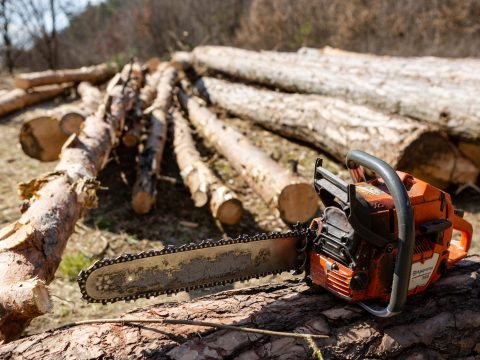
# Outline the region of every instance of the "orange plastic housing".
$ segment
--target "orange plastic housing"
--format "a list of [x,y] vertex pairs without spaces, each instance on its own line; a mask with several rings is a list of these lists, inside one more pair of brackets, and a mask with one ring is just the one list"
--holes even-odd
[[[472,235],[472,226],[461,217],[456,215],[449,195],[427,183],[402,172],[397,173],[407,189],[414,213],[416,233],[415,247],[412,262],[412,270],[408,294],[412,295],[423,291],[440,278],[443,271],[465,257],[470,246]],[[397,250],[393,244],[382,249],[373,247],[366,240],[362,239],[356,254],[357,261],[363,259],[362,266],[348,267],[330,258],[326,254],[310,251],[310,278],[312,282],[350,301],[355,302],[373,299],[389,300],[395,260]],[[356,190],[369,204],[372,210],[371,215],[373,232],[377,228],[397,234],[396,216],[392,198],[380,178],[369,182],[356,183]],[[422,235],[420,226],[430,221],[438,219],[448,219],[452,224],[449,228],[443,231],[443,235],[435,242]],[[367,285],[361,290],[352,290],[351,281],[357,274],[362,274],[368,281]],[[321,219],[314,219],[314,226],[319,233],[321,229]],[[454,229],[460,234],[458,239],[452,239]]]

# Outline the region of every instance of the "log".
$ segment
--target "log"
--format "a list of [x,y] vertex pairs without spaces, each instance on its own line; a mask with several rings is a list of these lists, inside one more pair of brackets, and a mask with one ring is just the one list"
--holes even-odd
[[109,78],[117,71],[114,63],[106,63],[87,67],[83,67],[79,69],[54,70],[50,70],[38,72],[19,74],[15,76],[14,83],[17,88],[28,89],[39,86],[53,84],[59,84],[69,82],[76,82],[87,81],[91,83],[98,83],[105,82]]
[[176,81],[177,71],[172,67],[167,67],[162,74],[157,89],[157,96],[154,102],[148,109],[147,113],[150,113],[150,121],[149,134],[145,144],[142,144],[142,148],[137,163],[137,175],[132,194],[132,207],[137,214],[145,214],[151,211],[155,203],[157,191],[156,187],[157,181],[157,177],[160,172],[160,167],[167,136],[167,122],[168,114],[172,99],[173,87]]
[[480,104],[478,100],[479,91],[463,90],[456,86],[435,86],[423,81],[377,74],[358,75],[338,72],[327,67],[306,66],[276,59],[274,55],[226,47],[196,47],[193,52],[194,64],[198,70],[205,67],[211,70],[224,73],[234,77],[282,89],[291,92],[298,92],[340,97],[361,105],[369,105],[389,112],[408,116],[426,123],[441,127],[453,136],[469,141],[480,141]]
[[95,323],[66,327],[31,336],[0,347],[0,357],[8,359],[24,359],[86,358],[91,359],[118,358],[166,359],[175,360],[198,359],[304,359],[320,358],[318,351],[327,359],[474,359],[479,357],[480,327],[480,303],[478,279],[480,275],[480,260],[478,256],[470,256],[448,272],[447,277],[434,284],[428,291],[408,298],[406,308],[402,314],[389,318],[375,317],[362,310],[358,305],[350,304],[321,289],[308,287],[301,283],[287,282],[226,291],[179,303],[165,303],[133,310],[121,316],[122,319],[181,320],[201,321],[302,334],[324,335],[328,338],[311,339],[277,336],[211,328],[188,324],[154,323]]
[[20,89],[14,89],[4,94],[0,95],[0,117],[4,116],[10,113],[28,106],[54,98],[66,92],[67,89],[71,88],[72,84],[63,84],[61,85],[53,85],[40,87],[27,91]]
[[81,97],[82,103],[78,106],[67,105],[61,106],[49,111],[45,111],[40,115],[25,121],[20,130],[19,139],[23,152],[33,158],[43,161],[53,161],[58,160],[62,147],[65,142],[71,134],[79,134],[82,125],[87,117],[95,112],[98,108],[102,100],[102,94],[97,88],[83,81],[79,86],[77,90]]
[[348,151],[352,149],[359,149],[376,156],[394,167],[440,187],[445,187],[451,183],[467,183],[475,181],[479,172],[477,167],[459,153],[456,147],[437,130],[403,116],[385,114],[367,107],[348,103],[340,99],[316,95],[290,94],[266,90],[214,78],[205,77],[197,82],[197,88],[214,104],[225,109],[236,116],[253,121],[284,136],[297,139],[313,145],[343,162]]
[[[99,171],[105,166],[110,152],[116,141],[116,134],[120,131],[124,116],[135,92],[131,87],[119,88],[95,114],[88,117],[79,135],[72,135],[62,150],[60,161],[53,172],[24,184],[19,187],[21,197],[24,201],[22,208],[23,213],[18,220],[0,230],[0,302],[1,306],[0,319],[0,342],[7,342],[19,337],[22,331],[33,318],[45,312],[52,305],[49,295],[40,302],[37,294],[48,294],[47,285],[52,281],[68,239],[84,209],[94,207],[96,203],[95,192],[99,184],[95,179]],[[31,287],[32,291],[26,291],[24,285],[39,280]]]
[[461,153],[467,158],[475,164],[475,165],[479,170],[480,168],[480,144],[478,143],[474,143],[459,142],[458,147]]
[[205,205],[209,202],[211,212],[214,218],[227,225],[233,225],[239,222],[243,213],[243,207],[241,202],[235,193],[224,184],[213,172],[202,159],[195,146],[187,120],[181,115],[179,111],[174,111],[172,115],[173,133],[174,133],[173,144],[176,158],[183,181],[189,189],[193,200],[196,207],[201,207]]
[[266,51],[262,52],[283,61],[310,66],[325,67],[329,69],[355,75],[376,75],[381,74],[385,76],[399,78],[404,77],[419,81],[425,81],[432,85],[470,87],[474,88],[480,79],[480,59],[460,59],[433,57],[411,57],[381,56],[365,53],[350,52],[329,47],[319,49],[311,48],[302,48],[296,52],[280,52]]
[[191,122],[203,137],[216,148],[218,152],[228,160],[233,167],[246,181],[253,190],[272,208],[278,209],[281,218],[288,224],[299,222],[305,222],[312,218],[318,209],[318,198],[310,182],[286,169],[273,160],[267,153],[255,146],[243,135],[218,118],[206,108],[201,106],[196,99],[190,98],[183,92],[179,92],[178,98],[182,106],[188,113]]

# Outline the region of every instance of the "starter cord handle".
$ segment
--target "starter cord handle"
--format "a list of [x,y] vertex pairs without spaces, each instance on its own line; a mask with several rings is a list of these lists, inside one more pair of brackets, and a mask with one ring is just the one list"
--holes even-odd
[[352,150],[347,155],[346,160],[348,169],[354,169],[360,166],[374,171],[377,175],[383,179],[393,199],[397,215],[398,229],[398,250],[396,259],[390,300],[388,306],[384,308],[374,308],[364,303],[359,303],[362,307],[374,315],[382,317],[387,317],[392,316],[401,312],[405,305],[408,293],[412,263],[412,259],[415,241],[415,226],[412,206],[406,189],[403,183],[393,168],[385,162],[360,150]]

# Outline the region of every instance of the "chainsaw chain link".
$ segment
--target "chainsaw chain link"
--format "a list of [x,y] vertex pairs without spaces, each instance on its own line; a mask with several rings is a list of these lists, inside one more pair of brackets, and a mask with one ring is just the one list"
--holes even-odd
[[313,230],[309,228],[304,228],[299,224],[295,224],[292,231],[284,232],[280,232],[260,233],[249,236],[243,235],[225,240],[214,241],[210,239],[204,240],[198,244],[192,243],[177,247],[169,245],[162,250],[151,250],[142,252],[135,254],[123,254],[115,258],[98,260],[87,269],[80,271],[77,279],[83,299],[88,302],[101,303],[105,304],[123,300],[127,302],[136,300],[140,298],[147,298],[158,296],[164,294],[170,294],[182,291],[189,291],[246,280],[280,273],[291,269],[279,270],[247,277],[240,277],[225,281],[214,282],[206,284],[195,285],[174,290],[157,291],[99,300],[91,297],[87,294],[86,286],[86,282],[90,274],[97,269],[102,267],[165,254],[169,254],[210,247],[222,246],[232,244],[242,243],[279,238],[284,238],[294,236],[303,238],[297,249],[297,265],[294,270],[294,274],[299,274],[304,271],[307,257],[307,249],[309,241],[315,235]]

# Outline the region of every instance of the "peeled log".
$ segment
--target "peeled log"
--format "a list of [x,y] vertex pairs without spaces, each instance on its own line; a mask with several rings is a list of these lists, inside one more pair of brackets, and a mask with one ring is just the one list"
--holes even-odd
[[96,87],[84,82],[79,85],[78,89],[82,102],[81,106],[74,106],[67,104],[45,112],[41,115],[27,121],[22,125],[19,136],[20,143],[25,154],[41,161],[54,161],[58,159],[63,145],[70,135],[74,133],[79,135],[81,127],[87,116],[93,114],[98,108],[102,101],[102,94]]
[[453,136],[471,141],[480,141],[480,104],[478,100],[478,92],[456,86],[452,87],[432,85],[422,81],[379,74],[358,75],[340,72],[327,67],[308,66],[280,60],[273,55],[226,47],[205,46],[196,48],[193,52],[194,64],[198,69],[203,67],[249,81],[280,88],[287,91],[317,94],[344,98],[355,103],[369,105],[389,112],[408,116],[445,129]]
[[[0,314],[0,343],[7,342],[19,337],[22,331],[33,318],[45,312],[51,305],[51,300],[37,302],[38,293],[46,294],[42,289],[52,281],[68,239],[74,229],[75,224],[85,209],[96,206],[96,190],[99,184],[95,179],[99,171],[105,166],[110,152],[116,141],[115,135],[118,131],[135,91],[127,86],[109,98],[96,114],[88,117],[79,136],[72,135],[62,151],[60,161],[52,173],[20,185],[19,190],[24,202],[22,208],[23,213],[17,221],[0,229],[0,289],[23,288],[16,293],[15,302],[11,302],[12,294],[0,290],[0,303],[2,307]],[[28,292],[21,284],[37,280],[45,283],[39,283]],[[29,306],[18,306],[23,303]]]
[[308,181],[284,168],[276,162],[266,153],[252,144],[246,137],[219,119],[205,107],[200,106],[197,101],[180,92],[178,96],[183,108],[188,112],[190,120],[204,138],[213,144],[217,151],[225,157],[234,168],[247,182],[254,191],[261,196],[268,206],[278,209],[281,217],[286,223],[306,222],[313,217],[318,208],[318,199],[312,184]]
[[101,64],[87,67],[83,67],[79,69],[55,70],[50,70],[38,72],[20,74],[15,77],[14,83],[17,88],[28,89],[38,86],[52,84],[59,84],[69,82],[76,82],[87,81],[91,83],[99,83],[104,82],[116,72],[116,67],[114,63],[109,64]]
[[51,99],[63,93],[73,85],[71,84],[64,84],[60,85],[53,85],[40,87],[27,91],[20,89],[14,89],[4,94],[0,95],[0,117],[4,116],[12,112],[37,103]]
[[173,88],[176,80],[177,72],[173,67],[168,67],[163,72],[159,81],[157,89],[157,96],[153,104],[149,109],[150,115],[150,124],[148,137],[138,158],[137,171],[137,177],[133,188],[132,201],[132,206],[135,212],[139,214],[145,214],[151,211],[152,207],[154,206],[157,192],[156,187],[157,182],[156,179],[160,172],[160,168],[167,135],[167,124],[168,112],[171,104]]
[[480,261],[478,256],[470,256],[448,272],[447,276],[432,286],[427,292],[409,297],[404,312],[394,317],[386,319],[372,316],[356,305],[349,304],[326,291],[311,289],[305,285],[293,283],[273,284],[226,291],[179,303],[165,303],[133,310],[121,318],[162,319],[185,319],[287,332],[327,335],[326,339],[316,339],[309,343],[305,339],[271,336],[208,328],[191,325],[120,323],[87,324],[58,329],[25,338],[0,347],[0,358],[12,359],[17,358],[35,359],[78,358],[80,354],[87,359],[128,358],[184,360],[189,359],[313,359],[313,347],[319,349],[325,359],[475,359],[479,357],[480,327],[480,301],[478,279],[480,275]]
[[295,138],[313,145],[343,162],[349,150],[358,149],[365,151],[385,161],[397,169],[408,172],[419,178],[444,188],[448,183],[463,183],[474,182],[478,175],[478,169],[468,160],[462,156],[455,146],[437,131],[406,117],[385,114],[363,106],[348,103],[340,99],[315,95],[291,94],[277,92],[206,77],[197,82],[197,87],[212,103],[225,109],[236,116],[251,120],[265,127],[288,137]]
[[182,178],[184,182],[189,188],[195,206],[200,207],[204,206],[210,198],[210,209],[214,218],[219,220],[222,224],[232,225],[239,222],[243,213],[243,208],[242,204],[234,192],[225,185],[202,160],[200,155],[195,146],[187,120],[181,115],[179,111],[175,111],[172,115],[173,120],[174,138],[173,142],[175,154]]

